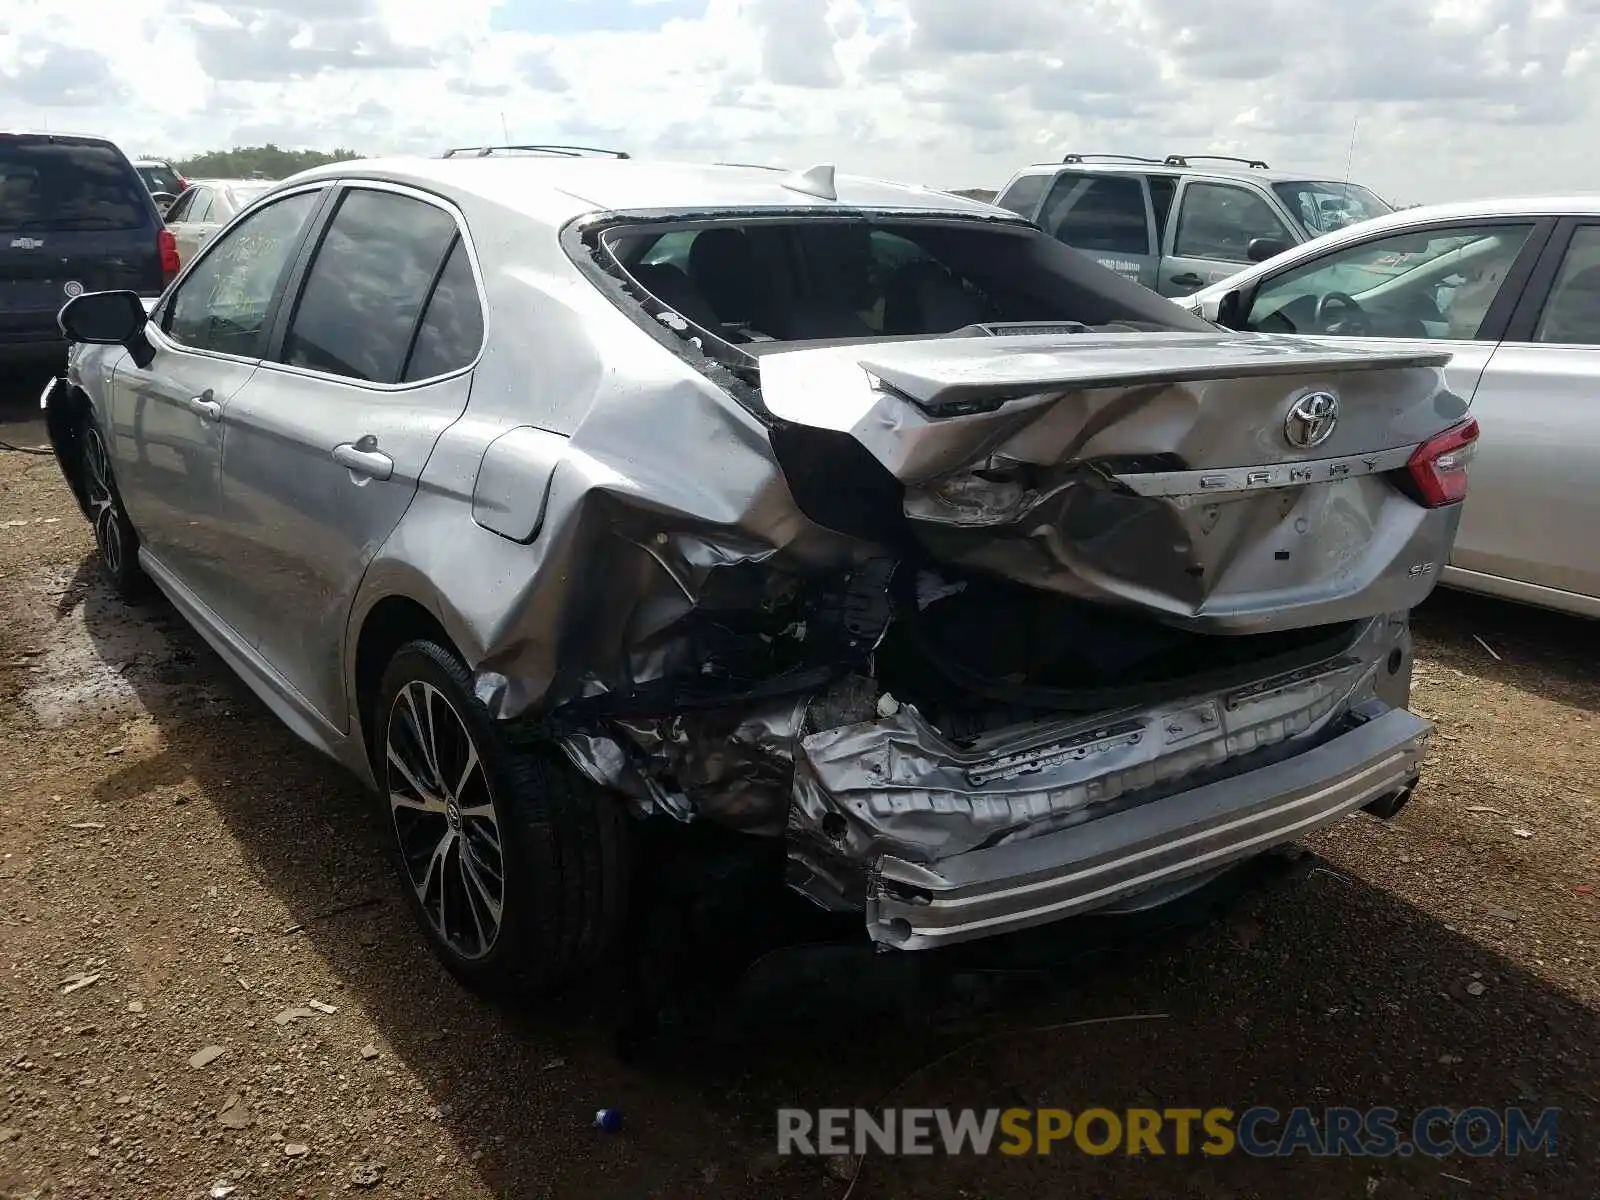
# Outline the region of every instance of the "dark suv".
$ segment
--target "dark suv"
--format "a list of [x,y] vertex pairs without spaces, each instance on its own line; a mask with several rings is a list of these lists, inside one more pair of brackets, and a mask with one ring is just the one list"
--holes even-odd
[[65,344],[55,317],[65,301],[84,292],[125,289],[156,297],[179,269],[175,243],[145,185],[127,157],[112,143],[100,138],[41,133],[0,133],[0,360],[19,360],[64,352]]

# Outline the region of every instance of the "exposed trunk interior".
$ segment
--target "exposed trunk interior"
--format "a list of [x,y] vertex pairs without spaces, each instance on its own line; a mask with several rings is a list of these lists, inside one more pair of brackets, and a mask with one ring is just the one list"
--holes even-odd
[[1004,580],[974,576],[955,581],[924,573],[914,578],[923,595],[905,598],[896,606],[902,617],[892,626],[877,653],[877,680],[889,693],[912,704],[958,744],[1000,727],[1055,714],[1104,712],[1252,680],[1335,657],[1349,644],[1356,622],[1245,636],[1217,636],[1171,628],[1134,613],[1040,591]]

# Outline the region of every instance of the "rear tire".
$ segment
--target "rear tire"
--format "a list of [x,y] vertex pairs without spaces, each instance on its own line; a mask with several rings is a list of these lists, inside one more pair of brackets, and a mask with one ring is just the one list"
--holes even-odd
[[149,581],[138,561],[139,539],[126,513],[115,480],[108,448],[103,435],[92,417],[86,417],[81,432],[82,476],[88,513],[93,530],[102,571],[116,593],[125,601],[136,602],[149,593]]
[[556,990],[596,965],[616,944],[624,921],[629,873],[629,820],[620,801],[581,776],[553,747],[530,751],[508,745],[486,707],[473,694],[469,672],[453,652],[429,639],[408,642],[395,653],[381,679],[372,722],[372,768],[389,809],[392,844],[404,894],[434,952],[454,975],[473,990],[493,994],[541,995]]

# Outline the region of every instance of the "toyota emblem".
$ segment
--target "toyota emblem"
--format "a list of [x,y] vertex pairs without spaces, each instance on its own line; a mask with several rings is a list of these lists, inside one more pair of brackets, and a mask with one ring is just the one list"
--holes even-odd
[[1291,407],[1285,420],[1285,436],[1290,445],[1300,448],[1313,448],[1325,442],[1332,434],[1338,422],[1339,402],[1333,392],[1315,391],[1301,396]]
[[84,290],[83,286],[79,281],[67,281],[63,286],[63,292],[69,298],[74,298],[83,294]]

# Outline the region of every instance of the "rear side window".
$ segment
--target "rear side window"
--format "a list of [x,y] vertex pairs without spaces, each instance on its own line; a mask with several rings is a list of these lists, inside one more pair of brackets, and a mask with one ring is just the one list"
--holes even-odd
[[209,218],[213,203],[214,194],[210,189],[202,188],[196,188],[194,197],[188,210],[185,219],[194,222],[206,222]]
[[354,189],[346,193],[313,258],[282,348],[283,363],[368,382],[399,383],[425,301],[458,232],[455,220],[440,207],[414,198],[376,190]]
[[469,258],[464,244],[458,237],[427,305],[404,376],[406,382],[433,378],[468,366],[477,355],[483,338],[483,316]]
[[125,158],[113,147],[103,144],[86,144],[0,137],[0,231],[42,230],[55,232],[140,229],[152,223],[147,191]]
[[1030,175],[1019,178],[996,199],[996,204],[1031,220],[1051,181],[1051,175]]
[[1139,178],[1130,176],[1065,174],[1060,177],[1046,202],[1038,223],[1044,231],[1078,250],[1140,255],[1152,253],[1143,184]]

